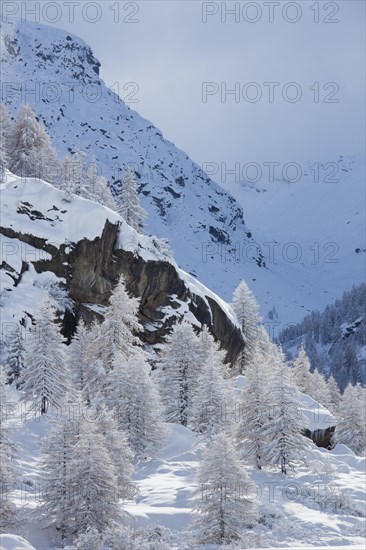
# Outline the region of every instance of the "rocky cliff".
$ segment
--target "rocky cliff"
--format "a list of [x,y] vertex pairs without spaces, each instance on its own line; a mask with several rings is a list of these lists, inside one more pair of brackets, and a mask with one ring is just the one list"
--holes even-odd
[[208,289],[179,269],[172,258],[159,248],[159,240],[138,234],[115,213],[106,208],[75,196],[71,203],[65,203],[61,192],[50,185],[33,179],[24,180],[8,174],[8,183],[2,186],[3,210],[3,221],[0,229],[2,236],[2,272],[5,279],[2,290],[6,318],[8,322],[21,319],[28,315],[32,317],[39,298],[35,295],[30,308],[21,306],[21,295],[47,288],[45,282],[53,278],[67,293],[73,302],[73,313],[66,311],[64,317],[64,334],[70,337],[80,316],[88,322],[96,318],[101,318],[113,288],[123,273],[126,280],[128,291],[141,299],[140,316],[144,329],[143,339],[150,344],[160,343],[176,318],[186,317],[198,328],[205,323],[228,352],[227,359],[232,363],[243,346],[241,335],[229,306]]

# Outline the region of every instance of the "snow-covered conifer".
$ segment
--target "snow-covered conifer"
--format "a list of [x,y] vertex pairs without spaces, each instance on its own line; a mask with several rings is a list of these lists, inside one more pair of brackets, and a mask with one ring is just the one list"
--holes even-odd
[[125,432],[118,430],[118,426],[113,411],[107,408],[105,404],[103,403],[97,406],[95,411],[99,430],[105,438],[106,446],[115,468],[118,484],[120,498],[124,500],[129,499],[137,492],[137,488],[132,482],[133,467],[132,462],[134,456],[128,442],[128,436]]
[[324,377],[322,373],[321,374],[316,368],[311,375],[311,385],[309,395],[316,401],[326,407],[329,400],[328,395],[328,390],[326,382]]
[[70,489],[72,498],[69,503],[68,514],[71,520],[68,529],[68,534],[75,534],[86,532],[88,528],[95,528],[98,532],[102,532],[109,527],[116,527],[122,522],[126,515],[119,503],[118,479],[114,464],[107,450],[105,438],[99,431],[97,423],[84,420],[81,424],[79,434],[74,445],[70,462]]
[[327,381],[327,397],[328,401],[326,404],[327,409],[334,414],[338,413],[341,397],[338,385],[333,376],[331,375]]
[[77,329],[67,350],[70,370],[75,388],[82,393],[84,400],[89,404],[98,400],[102,397],[106,382],[106,374],[103,362],[99,357],[100,336],[100,325],[93,323],[87,328],[83,320],[80,320]]
[[137,231],[141,233],[143,229],[144,223],[147,216],[146,211],[141,207],[138,195],[137,185],[134,172],[130,167],[127,167],[123,179],[121,192],[119,198],[119,212],[126,222]]
[[7,415],[8,413],[8,406],[11,401],[6,373],[2,365],[0,365],[0,504],[0,528],[1,532],[12,531],[16,520],[16,508],[11,498],[14,488],[14,484],[17,478],[17,469],[16,462],[17,448],[12,438]]
[[75,392],[73,396],[66,395],[62,404],[62,410],[51,419],[52,427],[47,436],[42,440],[41,445],[42,497],[42,502],[39,510],[42,520],[46,526],[54,525],[63,539],[67,536],[72,519],[68,510],[73,497],[71,483],[72,477],[71,464],[74,446],[81,428],[81,422],[84,421],[86,407],[79,392]]
[[7,341],[7,352],[6,363],[9,379],[11,383],[15,381],[17,385],[22,371],[24,367],[25,363],[25,353],[24,330],[20,324],[17,324],[14,330],[9,337]]
[[199,340],[190,323],[184,321],[179,324],[175,325],[171,333],[167,338],[159,360],[159,385],[167,421],[181,424],[187,426],[192,414],[192,402],[198,380],[198,376],[201,366],[197,361],[197,357],[200,345]]
[[77,148],[76,151],[71,155],[65,156],[62,161],[62,176],[59,187],[64,191],[64,200],[70,203],[73,193],[84,198],[93,200],[93,191],[91,182],[86,170],[85,163],[86,153]]
[[94,157],[92,161],[88,166],[86,172],[85,178],[88,183],[88,188],[89,196],[85,196],[85,198],[89,198],[113,210],[116,210],[116,205],[112,194],[109,188],[108,183],[106,178],[101,175],[95,158]]
[[312,378],[310,370],[310,363],[306,354],[305,350],[303,346],[301,346],[298,355],[293,362],[291,374],[294,382],[300,391],[310,395],[312,388]]
[[263,437],[265,441],[263,451],[268,463],[279,466],[283,474],[287,474],[290,470],[294,470],[296,465],[301,462],[306,464],[312,442],[301,433],[304,427],[304,419],[301,413],[301,407],[296,386],[292,382],[290,371],[285,362],[282,352],[276,350],[272,359],[273,369],[269,378],[269,382],[271,390],[270,400],[268,400],[270,417],[263,428]]
[[256,522],[257,507],[255,503],[255,499],[250,497],[250,480],[246,471],[242,465],[231,441],[222,432],[214,436],[203,456],[198,475],[198,484],[194,498],[194,508],[199,513],[194,525],[195,537],[198,542],[204,544],[228,544],[234,541],[239,541],[243,538],[246,528],[251,526]]
[[24,399],[33,402],[34,407],[44,415],[47,411],[49,406],[56,407],[61,405],[65,394],[70,390],[70,375],[64,351],[63,338],[55,321],[55,313],[49,299],[45,299],[38,312],[35,325],[31,332],[25,358],[25,364],[21,374],[21,384],[24,391]]
[[254,352],[251,368],[247,370],[246,375],[245,385],[238,404],[237,418],[238,424],[236,435],[237,446],[240,457],[254,463],[259,470],[266,462],[266,456],[264,451],[265,439],[263,435],[263,429],[268,421],[269,414],[268,405],[270,401],[270,388],[268,383],[270,374],[269,358],[267,359],[262,350],[258,347]]
[[[229,382],[224,376],[225,371],[224,360],[224,353],[219,350],[217,345],[209,333],[203,336],[201,331],[201,345],[205,348],[208,346],[205,357],[199,364],[199,374],[197,384],[192,401],[192,418],[191,422],[194,430],[202,435],[206,438],[211,439],[214,434],[229,426],[232,419],[232,412],[231,408],[232,402]],[[202,336],[205,338],[202,342]]]
[[125,358],[129,357],[133,351],[133,347],[139,346],[140,342],[136,333],[141,331],[141,326],[138,320],[137,316],[139,305],[139,299],[131,296],[127,293],[123,276],[121,276],[120,280],[114,289],[110,298],[110,305],[106,313],[101,329],[102,333],[101,344],[101,357],[106,368],[110,368],[112,362],[117,351],[123,354]]
[[4,182],[5,174],[5,170],[8,166],[8,138],[10,126],[10,120],[8,112],[4,104],[2,102],[0,105],[0,183]]
[[243,335],[244,341],[244,348],[240,354],[235,368],[238,373],[244,373],[251,363],[256,345],[259,336],[260,316],[258,310],[258,305],[253,294],[243,279],[234,292],[232,307],[235,313]]
[[112,367],[108,374],[109,385],[107,403],[113,410],[116,417],[118,427],[127,433],[129,443],[136,457],[143,458],[155,456],[159,449],[164,435],[162,420],[162,407],[159,394],[154,382],[149,373],[150,369],[141,350],[131,354],[129,358],[125,358],[121,353],[117,352],[112,363]]
[[340,402],[336,423],[336,427],[333,438],[334,444],[343,444],[349,447],[356,454],[360,456],[365,452],[366,446],[366,422],[365,401],[360,398],[359,390],[356,387],[349,384],[346,388]]
[[34,177],[50,181],[54,178],[55,169],[57,161],[56,153],[51,144],[50,138],[42,124],[38,122],[32,109],[27,104],[22,104],[19,109],[16,119],[11,129],[9,149],[9,170],[20,177]]

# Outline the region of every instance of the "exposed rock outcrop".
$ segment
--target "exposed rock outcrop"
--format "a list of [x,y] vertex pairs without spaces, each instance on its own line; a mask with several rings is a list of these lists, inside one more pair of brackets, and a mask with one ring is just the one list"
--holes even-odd
[[[81,315],[87,323],[102,315],[91,306],[107,306],[111,292],[123,273],[129,292],[141,299],[140,318],[145,328],[143,339],[150,344],[155,344],[161,341],[176,318],[181,318],[181,313],[175,311],[185,302],[199,323],[209,325],[214,335],[228,352],[227,360],[233,363],[243,346],[243,341],[239,329],[234,325],[220,305],[211,296],[204,297],[194,294],[179,274],[173,264],[167,261],[147,261],[135,253],[122,249],[116,248],[119,226],[107,220],[101,235],[93,240],[83,239],[72,245],[63,244],[58,248],[37,237],[20,233],[8,228],[2,228],[2,233],[11,238],[16,238],[36,248],[45,250],[51,255],[51,259],[42,259],[32,262],[37,273],[50,271],[66,280],[66,289],[75,304],[75,316],[66,313],[64,321],[64,332],[67,337],[74,331],[77,320]],[[165,313],[168,305],[170,313]]]

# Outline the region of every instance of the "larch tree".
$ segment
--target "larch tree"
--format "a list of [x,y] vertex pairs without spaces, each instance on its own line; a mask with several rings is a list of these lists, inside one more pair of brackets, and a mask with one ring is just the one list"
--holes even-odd
[[219,346],[214,342],[213,338],[210,334],[206,334],[202,343],[202,331],[201,334],[201,344],[204,343],[204,348],[207,348],[205,354],[205,359],[202,358],[198,368],[199,372],[197,384],[194,390],[194,394],[192,400],[192,418],[191,422],[193,429],[207,439],[211,439],[213,435],[229,427],[233,417],[231,384],[225,377],[225,367],[224,360],[225,352],[219,350]]
[[270,402],[270,387],[268,383],[270,375],[270,358],[265,355],[262,350],[258,347],[254,352],[251,369],[247,369],[244,389],[241,394],[239,404],[238,402],[237,421],[236,442],[239,455],[244,461],[248,461],[254,464],[260,470],[266,463],[266,454],[264,450],[265,443],[265,439],[263,435],[263,430],[269,419],[270,413],[268,406]]
[[103,397],[103,393],[106,383],[106,373],[104,365],[99,353],[101,340],[100,325],[94,322],[87,328],[83,320],[80,320],[77,329],[67,350],[69,365],[74,386],[82,395],[87,404],[95,403]]
[[113,412],[103,402],[95,408],[95,414],[97,421],[98,429],[105,439],[107,449],[114,465],[118,483],[119,497],[124,500],[131,499],[132,496],[137,493],[137,488],[132,481],[132,476],[134,468],[132,463],[134,456],[128,442],[128,434],[118,429],[117,421]]
[[171,334],[167,337],[159,359],[159,385],[163,403],[165,410],[165,416],[167,421],[181,424],[187,427],[192,415],[192,402],[196,389],[198,381],[198,373],[201,366],[196,359],[199,352],[199,338],[195,333],[190,323],[184,321],[173,327]]
[[11,383],[15,381],[15,382],[18,387],[20,377],[25,364],[25,344],[24,339],[25,331],[20,324],[17,324],[14,331],[8,337],[7,345],[7,349],[6,364],[8,372],[9,380]]
[[8,407],[6,405],[12,402],[7,381],[7,377],[4,368],[0,364],[0,470],[1,474],[0,479],[0,499],[1,503],[0,510],[0,530],[3,532],[12,532],[16,523],[17,517],[16,505],[11,501],[11,496],[15,488],[15,483],[18,476],[18,469],[16,460],[17,454],[17,447],[12,438],[11,429],[9,425],[9,419],[7,415]]
[[268,407],[269,417],[263,429],[263,437],[265,441],[263,451],[269,464],[279,466],[282,474],[288,474],[290,470],[294,470],[299,463],[307,464],[308,457],[312,442],[302,434],[304,423],[298,391],[291,379],[290,370],[286,364],[282,352],[274,349],[272,361],[273,367],[269,380],[271,391]]
[[358,388],[349,384],[346,388],[340,402],[339,410],[336,419],[336,426],[333,438],[333,444],[343,444],[347,446],[357,455],[362,456],[366,448],[366,421],[365,400],[360,398],[360,393]]
[[303,346],[301,346],[298,355],[293,362],[291,373],[294,382],[300,391],[304,393],[309,395],[312,390],[312,376],[310,370],[310,363]]
[[72,497],[69,507],[68,513],[71,521],[68,527],[68,533],[76,535],[86,531],[90,528],[95,528],[98,532],[102,532],[109,527],[116,527],[123,522],[127,514],[119,504],[118,476],[112,459],[108,452],[105,438],[99,430],[97,423],[84,420],[81,424],[79,434],[76,439],[70,462],[70,488]]
[[194,495],[194,509],[199,513],[193,527],[196,541],[201,544],[228,544],[243,539],[246,528],[254,526],[257,515],[257,506],[254,500],[249,497],[250,480],[230,439],[223,432],[215,435],[205,451],[198,471],[198,485]]
[[73,498],[71,484],[72,476],[71,463],[74,447],[81,428],[81,424],[84,419],[86,409],[86,405],[83,401],[80,392],[76,392],[72,395],[66,395],[63,402],[62,414],[51,415],[51,428],[47,435],[41,442],[41,464],[42,480],[42,500],[39,510],[41,522],[47,526],[55,526],[63,540],[67,537],[71,521],[70,512],[70,504]]
[[330,412],[337,415],[340,405],[341,397],[338,385],[336,381],[331,374],[327,381],[327,396],[328,402],[327,400],[326,406]]
[[64,200],[70,203],[73,193],[87,199],[92,199],[92,191],[89,179],[86,174],[85,167],[85,163],[86,153],[77,148],[74,154],[65,156],[62,161],[62,176],[60,186],[64,193]]
[[9,170],[20,177],[33,177],[50,181],[54,180],[55,169],[57,162],[57,158],[56,153],[52,146],[50,139],[43,125],[37,121],[35,114],[31,108],[27,104],[22,104],[19,109],[14,124],[12,125],[9,143]]
[[259,335],[261,319],[259,313],[258,305],[253,294],[243,279],[234,291],[232,307],[236,315],[244,340],[244,347],[238,358],[235,368],[238,374],[244,374],[251,364]]
[[88,330],[82,318],[79,322],[70,344],[67,350],[70,372],[74,385],[75,389],[81,392],[86,385],[88,364],[89,364],[87,349],[89,343],[88,334]]
[[130,356],[134,347],[140,346],[140,341],[136,334],[142,330],[142,328],[137,316],[140,302],[138,298],[132,297],[127,292],[123,276],[122,276],[114,289],[110,298],[110,304],[106,312],[104,320],[101,327],[101,357],[106,369],[110,368],[116,352],[120,352],[126,359]]
[[89,196],[84,197],[89,198],[115,211],[117,207],[112,194],[109,188],[107,179],[101,174],[94,156],[91,162],[88,166],[86,173],[86,178],[88,185]]
[[319,369],[315,369],[311,376],[311,382],[310,391],[309,395],[316,401],[322,405],[326,407],[329,400],[328,395],[328,390],[324,375],[317,370]]
[[137,185],[134,172],[131,167],[127,167],[124,174],[122,182],[122,188],[119,197],[119,201],[118,210],[120,214],[126,222],[130,226],[140,233],[143,232],[144,223],[147,216],[146,211],[141,207],[138,195]]
[[114,412],[118,427],[127,434],[128,440],[135,457],[139,459],[156,456],[165,434],[162,421],[162,407],[158,390],[149,372],[150,368],[146,361],[143,351],[138,349],[127,358],[117,352],[108,375],[109,382],[107,404]]
[[64,340],[55,321],[55,312],[49,299],[45,299],[37,314],[35,325],[31,331],[30,340],[26,351],[25,364],[22,370],[20,382],[24,393],[24,400],[32,402],[35,409],[42,414],[47,413],[49,407],[57,408],[61,406],[64,395],[70,390],[70,376],[65,354]]
[[5,170],[8,166],[8,152],[9,142],[8,144],[10,125],[10,118],[7,110],[4,104],[2,102],[0,105],[0,183],[3,183],[5,180]]

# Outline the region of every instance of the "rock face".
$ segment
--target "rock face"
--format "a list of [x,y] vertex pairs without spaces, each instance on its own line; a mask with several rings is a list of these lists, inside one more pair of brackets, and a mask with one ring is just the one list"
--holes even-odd
[[[71,246],[63,244],[58,248],[49,244],[43,239],[27,234],[23,234],[8,228],[1,228],[1,232],[7,237],[21,241],[48,252],[50,259],[41,259],[32,263],[37,273],[50,272],[66,280],[65,288],[75,304],[74,316],[66,312],[64,320],[64,335],[68,337],[72,334],[80,317],[88,323],[96,318],[101,319],[100,306],[107,306],[111,292],[122,274],[125,276],[128,291],[141,299],[140,319],[145,329],[142,339],[149,344],[155,344],[161,342],[175,319],[181,317],[181,313],[175,312],[184,302],[200,324],[208,324],[214,335],[228,352],[227,361],[233,363],[243,346],[241,333],[214,299],[194,294],[182,279],[172,263],[161,261],[147,261],[135,253],[115,247],[118,240],[119,224],[106,221],[101,235],[93,240],[83,239]],[[26,262],[22,267],[22,272],[27,271],[28,266]],[[170,315],[162,310],[170,306]]]
[[[31,178],[20,178],[7,171],[7,181],[1,185],[2,200],[0,273],[2,292],[0,297],[3,323],[30,322],[37,313],[38,307],[45,294],[49,293],[61,312],[65,311],[63,332],[66,337],[71,337],[80,316],[88,323],[96,319],[101,320],[113,289],[123,274],[129,292],[140,299],[140,319],[145,331],[141,338],[148,344],[155,345],[163,340],[173,323],[178,319],[185,318],[199,328],[205,323],[227,351],[227,360],[233,363],[243,346],[242,334],[236,325],[236,318],[229,306],[198,280],[178,268],[166,245],[155,237],[138,233],[132,228],[115,212],[97,203],[74,195],[71,200],[65,200],[64,193],[44,181]],[[65,301],[56,286],[63,287],[73,302],[74,312],[67,312]]]

